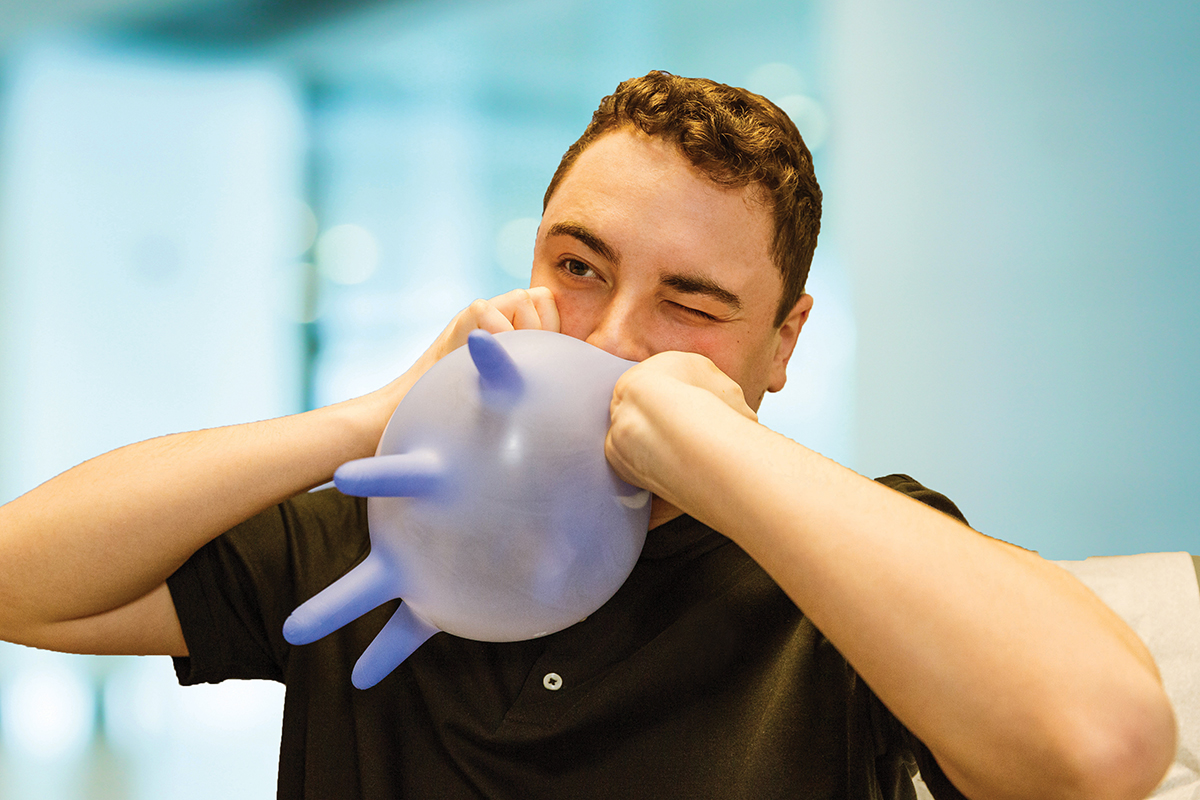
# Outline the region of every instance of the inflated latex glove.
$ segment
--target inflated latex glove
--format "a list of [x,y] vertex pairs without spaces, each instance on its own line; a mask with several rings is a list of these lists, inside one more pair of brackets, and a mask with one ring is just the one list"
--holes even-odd
[[614,594],[631,572],[645,542],[651,495],[620,480],[606,461],[604,449],[612,390],[619,376],[634,364],[562,334],[536,330],[508,331],[494,336],[478,329],[470,334],[468,345],[440,359],[412,388],[391,417],[375,457],[346,463],[335,474],[336,487],[347,494],[367,497],[371,552],[361,564],[294,611],[284,625],[284,638],[297,645],[315,641],[389,600],[403,598],[401,606],[356,663],[351,680],[359,689],[375,685],[437,631],[483,641],[513,641],[538,637],[566,628],[594,612]]

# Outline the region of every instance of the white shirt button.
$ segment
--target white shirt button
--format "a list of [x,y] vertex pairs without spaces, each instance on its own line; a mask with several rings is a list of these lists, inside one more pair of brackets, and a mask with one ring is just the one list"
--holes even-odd
[[552,672],[545,674],[543,681],[543,686],[548,690],[553,691],[557,691],[563,687],[563,679],[559,674]]

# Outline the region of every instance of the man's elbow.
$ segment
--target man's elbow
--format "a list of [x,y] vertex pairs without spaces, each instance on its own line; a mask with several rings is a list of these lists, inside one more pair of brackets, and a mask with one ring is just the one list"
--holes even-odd
[[1163,778],[1175,757],[1177,731],[1174,713],[1164,692],[1147,691],[1145,697],[1126,701],[1119,712],[1084,714],[1075,726],[1074,743],[1066,743],[1069,783],[1075,784],[1061,796],[1103,800],[1143,800],[1152,794]]
[[1144,800],[1155,790],[1175,757],[1176,727],[1173,710],[1163,692],[1147,687],[1141,696],[1071,708],[1052,701],[1039,708],[1035,718],[1029,718],[1020,747],[993,759],[978,760],[961,769],[952,762],[939,760],[948,778],[972,800]]

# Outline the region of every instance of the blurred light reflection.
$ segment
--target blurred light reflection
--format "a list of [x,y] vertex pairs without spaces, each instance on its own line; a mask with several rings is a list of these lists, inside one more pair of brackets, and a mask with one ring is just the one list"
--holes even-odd
[[66,661],[48,655],[30,660],[0,686],[0,723],[5,747],[12,749],[15,754],[42,762],[66,761],[81,756],[93,733],[95,704],[91,685],[85,673],[78,669],[78,660]]
[[332,281],[345,285],[353,285],[365,282],[375,273],[380,261],[379,245],[372,233],[359,225],[343,224],[333,227],[321,234],[316,243],[317,262],[322,273]]
[[523,217],[504,223],[496,237],[495,257],[503,271],[525,284],[529,282],[534,244],[540,219],[532,217]]

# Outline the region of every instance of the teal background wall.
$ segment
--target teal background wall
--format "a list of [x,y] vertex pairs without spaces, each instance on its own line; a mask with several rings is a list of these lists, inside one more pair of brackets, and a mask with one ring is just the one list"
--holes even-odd
[[952,3],[928,0],[900,5],[852,0],[829,5],[829,95],[836,124],[830,171],[830,233],[853,279],[858,326],[856,460],[869,473],[904,469],[950,494],[979,529],[1058,558],[1200,548],[1200,311],[1200,153],[1200,6],[1181,2]]

